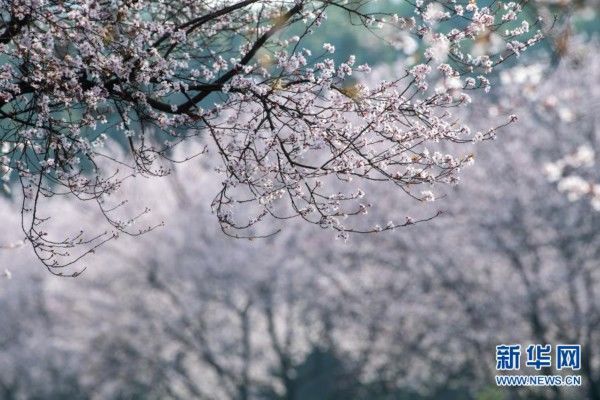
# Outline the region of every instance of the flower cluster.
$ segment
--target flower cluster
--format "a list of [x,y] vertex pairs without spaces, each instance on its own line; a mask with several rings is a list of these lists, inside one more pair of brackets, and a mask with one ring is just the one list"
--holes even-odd
[[[16,0],[2,3],[0,94],[0,115],[3,121],[1,171],[7,192],[13,182],[20,181],[23,203],[23,230],[46,266],[57,269],[75,246],[88,244],[88,251],[120,232],[139,235],[152,227],[132,229],[140,215],[116,217],[122,203],[111,201],[129,175],[161,176],[168,173],[173,147],[201,135],[209,150],[220,154],[223,186],[212,205],[224,230],[233,235],[258,235],[252,226],[268,217],[283,219],[298,217],[345,234],[350,231],[376,231],[378,227],[356,228],[344,221],[349,216],[362,214],[371,204],[363,200],[362,181],[387,182],[419,200],[430,201],[434,196],[413,194],[415,185],[456,182],[460,167],[471,160],[469,156],[442,154],[432,148],[441,142],[470,142],[469,129],[451,115],[448,108],[469,103],[466,91],[490,86],[485,76],[498,64],[540,40],[541,33],[529,34],[532,25],[513,26],[522,9],[515,3],[478,7],[474,1],[460,6],[454,1],[418,2],[414,15],[402,16],[363,12],[363,1],[251,0],[208,2],[181,0],[170,2],[139,1],[103,2],[96,0],[61,2],[46,0]],[[335,45],[327,43],[316,49],[308,48],[305,38],[327,22],[327,14],[340,11],[375,35],[391,33],[389,41],[401,48],[410,36],[426,45],[424,62],[410,70],[397,71],[392,80],[369,85],[349,82],[349,76],[367,83],[370,68],[353,55],[341,64],[334,61]],[[82,233],[65,239],[50,239],[44,227],[49,217],[43,215],[42,200],[58,193],[96,202],[113,230],[85,240]],[[494,32],[505,44],[495,53],[469,54],[473,43]],[[443,26],[455,18],[465,22],[448,31]],[[127,150],[128,157],[114,157],[115,145]],[[388,229],[403,225],[390,223]]]

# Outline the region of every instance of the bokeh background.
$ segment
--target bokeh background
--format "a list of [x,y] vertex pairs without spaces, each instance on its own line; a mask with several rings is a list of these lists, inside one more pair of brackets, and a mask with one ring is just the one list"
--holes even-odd
[[[209,154],[179,165],[164,179],[137,179],[124,188],[130,201],[153,209],[147,219],[166,225],[141,237],[114,240],[81,262],[88,269],[75,279],[53,277],[37,261],[20,233],[18,203],[8,192],[0,200],[0,399],[413,399],[600,399],[600,191],[595,192],[600,176],[596,160],[600,141],[600,6],[597,1],[553,0],[529,4],[528,13],[556,20],[545,42],[493,76],[496,85],[489,95],[475,98],[467,116],[474,126],[487,127],[495,117],[517,113],[520,121],[499,133],[497,140],[472,146],[476,164],[464,171],[461,185],[445,189],[445,195],[426,209],[390,188],[373,188],[370,193],[380,199],[368,217],[376,221],[394,214],[428,216],[440,210],[444,213],[432,221],[378,235],[351,236],[347,243],[314,226],[292,222],[277,236],[249,241],[231,239],[222,234],[209,205],[220,183]],[[581,343],[583,386],[576,388],[498,388],[495,384],[495,345],[502,343]],[[375,67],[377,77],[384,78],[418,61],[421,49],[407,36],[403,48],[387,48],[333,15],[318,39],[335,44],[340,60],[352,53]],[[87,205],[57,198],[50,202],[59,228],[71,231],[84,221],[99,225],[103,222]],[[376,6],[401,11],[410,4],[383,0]],[[476,45],[494,46],[494,38],[489,36]]]

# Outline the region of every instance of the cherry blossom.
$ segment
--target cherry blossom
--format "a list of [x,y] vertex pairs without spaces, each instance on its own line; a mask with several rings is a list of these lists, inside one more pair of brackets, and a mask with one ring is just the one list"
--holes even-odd
[[[0,112],[3,121],[1,171],[5,192],[20,188],[17,198],[22,201],[22,226],[27,239],[46,266],[56,272],[120,234],[139,235],[157,227],[139,219],[150,211],[144,208],[123,210],[126,201],[119,197],[124,180],[135,177],[165,176],[172,169],[173,161],[173,148],[197,138],[221,159],[215,167],[223,182],[211,205],[225,233],[239,238],[270,235],[281,229],[272,221],[300,218],[346,237],[350,231],[369,232],[382,230],[347,217],[363,214],[373,203],[364,202],[361,186],[366,180],[391,185],[417,200],[424,200],[415,187],[457,182],[459,169],[471,161],[468,155],[455,154],[435,159],[433,149],[441,143],[463,143],[473,141],[467,126],[450,113],[452,107],[469,104],[466,90],[490,89],[486,76],[499,64],[541,40],[536,21],[512,27],[522,10],[518,3],[495,3],[484,8],[471,1],[459,8],[455,1],[418,2],[411,16],[362,11],[364,1],[251,0],[208,2],[181,0],[173,2],[141,1],[130,2],[18,0],[2,4],[3,23],[0,44],[3,62],[0,74]],[[330,12],[340,12],[371,35],[402,39],[398,47],[406,48],[406,34],[425,45],[423,64],[398,70],[391,81],[374,82],[358,54],[336,63],[334,44],[326,43],[315,49],[305,44],[307,36],[318,35]],[[85,202],[95,202],[107,221],[107,229],[94,232],[83,231],[62,238],[51,234],[53,217],[45,213],[44,200],[55,195],[75,197]],[[468,54],[473,42],[494,31],[505,44],[497,53]],[[451,66],[444,85],[434,84],[438,77],[432,72],[441,61]],[[449,32],[443,24],[454,19],[465,21]],[[496,127],[490,126],[478,139],[492,138]],[[118,158],[113,155],[116,147],[128,150]],[[405,223],[393,223],[384,229],[395,229]],[[462,79],[470,79],[468,89]]]

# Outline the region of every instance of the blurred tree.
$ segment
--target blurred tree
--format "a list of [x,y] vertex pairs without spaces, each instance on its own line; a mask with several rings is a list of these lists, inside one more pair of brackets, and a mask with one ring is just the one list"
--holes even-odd
[[[412,226],[408,234],[353,236],[349,245],[302,224],[262,241],[228,241],[221,237],[211,215],[200,207],[222,183],[204,171],[211,166],[210,156],[177,166],[173,174],[164,180],[170,190],[147,179],[129,194],[150,201],[158,218],[169,216],[170,226],[138,241],[125,239],[111,244],[110,250],[89,259],[95,267],[80,280],[29,280],[22,272],[34,261],[20,248],[1,253],[1,266],[13,266],[13,280],[0,280],[0,383],[7,398],[164,398],[235,399],[338,397],[362,399],[598,399],[600,352],[600,307],[598,253],[600,218],[589,183],[600,182],[593,163],[597,147],[598,43],[574,41],[556,69],[537,62],[501,73],[505,88],[497,92],[497,104],[478,97],[471,117],[476,124],[521,110],[521,120],[512,133],[500,135],[495,145],[461,146],[474,152],[481,164],[464,175],[464,183],[449,193],[453,198],[444,216],[430,223]],[[503,343],[581,343],[583,387],[556,389],[490,389],[495,374],[493,346]],[[381,199],[365,218],[371,223],[380,223],[390,210],[412,207],[387,186],[373,185],[367,193]],[[58,228],[70,230],[91,214],[78,203],[54,198],[47,207],[75,216],[61,220]],[[17,218],[8,205],[3,203],[3,222]],[[436,213],[432,204],[415,207],[425,214]],[[9,243],[5,229],[0,238]]]

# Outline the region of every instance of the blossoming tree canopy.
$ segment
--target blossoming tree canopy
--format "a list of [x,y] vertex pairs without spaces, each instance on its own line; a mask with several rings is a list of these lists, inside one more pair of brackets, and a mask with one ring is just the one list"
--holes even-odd
[[[199,137],[208,152],[215,154],[222,183],[211,206],[224,232],[236,236],[258,236],[255,225],[266,220],[298,217],[344,235],[353,231],[368,232],[395,228],[412,222],[409,218],[379,226],[364,226],[347,217],[365,213],[370,204],[363,199],[365,181],[397,186],[399,190],[421,201],[434,200],[431,184],[456,182],[459,168],[473,159],[469,154],[447,154],[441,150],[443,142],[462,143],[493,137],[496,126],[476,135],[450,112],[451,107],[469,103],[469,90],[490,88],[487,76],[497,64],[535,44],[542,35],[520,16],[522,3],[497,1],[484,8],[473,1],[418,1],[407,16],[384,12],[371,1],[243,0],[222,1],[90,0],[2,0],[0,37],[1,63],[0,83],[1,165],[5,192],[18,187],[22,193],[22,228],[38,256],[55,274],[119,233],[138,234],[149,230],[133,228],[138,216],[122,217],[119,189],[128,176],[158,176],[168,174],[176,146]],[[340,13],[366,33],[393,45],[412,37],[424,51],[419,62],[397,71],[392,80],[373,82],[370,69],[357,54],[336,62],[334,44],[323,43],[317,48],[311,45],[331,12]],[[112,229],[91,235],[84,231],[62,238],[52,238],[46,227],[52,222],[42,204],[57,194],[96,203]],[[469,53],[477,39],[491,34],[503,43],[493,55],[483,52]],[[113,142],[128,150],[116,151]]]

